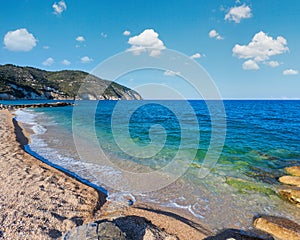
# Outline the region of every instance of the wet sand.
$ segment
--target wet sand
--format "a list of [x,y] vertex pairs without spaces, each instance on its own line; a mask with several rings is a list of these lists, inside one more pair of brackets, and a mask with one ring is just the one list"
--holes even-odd
[[191,216],[184,215],[171,209],[164,209],[140,203],[136,203],[132,206],[119,206],[111,202],[106,202],[106,195],[103,193],[79,181],[71,176],[44,163],[30,155],[23,150],[23,145],[27,145],[30,138],[26,133],[20,124],[13,120],[12,114],[7,110],[0,110],[0,185],[1,189],[0,198],[0,238],[9,239],[57,239],[62,237],[64,233],[77,225],[101,219],[115,219],[126,216],[137,216],[145,218],[160,228],[171,234],[176,236],[180,239],[202,239],[213,233],[196,219]]

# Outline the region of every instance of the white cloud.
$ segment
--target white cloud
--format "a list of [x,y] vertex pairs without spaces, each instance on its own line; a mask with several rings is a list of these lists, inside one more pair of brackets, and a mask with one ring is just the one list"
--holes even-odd
[[[288,51],[289,49],[287,46],[287,41],[284,37],[280,36],[274,39],[261,31],[255,34],[251,41],[248,45],[242,45],[236,44],[232,50],[233,55],[241,59],[251,59],[257,63],[266,61],[270,59],[270,57],[277,55],[282,54]],[[272,67],[275,67],[279,65],[279,63],[275,61],[271,61],[266,64]]]
[[89,58],[91,57],[85,56],[81,58],[81,63],[89,63],[93,61],[93,59]]
[[102,34],[100,34],[102,38],[107,38],[108,35],[106,33],[102,32],[100,33]]
[[279,66],[281,64],[277,61],[269,61],[264,63],[269,66],[274,68]]
[[224,20],[234,21],[236,23],[241,23],[239,22],[243,19],[251,18],[252,16],[251,9],[250,7],[243,4],[243,5],[236,7],[232,7],[225,16]]
[[80,42],[84,42],[85,40],[86,39],[82,36],[78,36],[76,39],[76,41]]
[[26,28],[22,28],[14,31],[8,31],[4,37],[4,44],[6,48],[7,49],[11,51],[28,51],[32,50],[32,48],[36,46],[37,43],[37,39],[32,35],[34,34],[29,33]]
[[214,29],[209,32],[209,36],[210,38],[214,38],[218,40],[222,40],[224,38],[222,37],[221,37],[219,33],[215,30]]
[[57,3],[55,2],[52,6],[54,10],[54,12],[53,13],[57,15],[63,14],[61,13],[64,12],[67,8],[67,7],[66,3],[62,0]]
[[49,46],[43,46],[43,49],[47,49],[46,50],[50,48]]
[[126,30],[123,32],[124,37],[125,36],[128,36],[132,33],[130,31]]
[[299,71],[298,73],[298,70],[291,69],[287,69],[283,71],[283,75],[298,75]]
[[164,73],[165,76],[173,76],[180,75],[180,72],[175,72],[171,70],[166,70]]
[[192,59],[196,59],[201,58],[201,54],[200,53],[196,53],[191,56],[189,57]]
[[242,66],[244,70],[257,70],[261,68],[258,66],[258,65],[255,61],[250,59],[250,60],[245,61]]
[[65,59],[60,63],[67,66],[71,64],[71,62]]
[[50,57],[49,58],[45,60],[42,64],[45,66],[50,66],[54,63],[54,59]]
[[158,38],[159,35],[152,29],[147,29],[138,35],[129,38],[128,43],[132,46],[128,50],[133,52],[136,56],[146,51],[148,52],[150,56],[154,57],[160,55],[161,51],[165,49],[164,43]]

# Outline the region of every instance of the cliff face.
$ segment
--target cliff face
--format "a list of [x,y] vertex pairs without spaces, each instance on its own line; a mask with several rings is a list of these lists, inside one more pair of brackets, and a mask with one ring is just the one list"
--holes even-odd
[[[142,99],[140,95],[137,92],[119,84],[92,76],[85,72],[81,71],[63,70],[64,71],[51,72],[30,67],[21,67],[12,65],[0,65],[0,99],[4,100],[13,99],[56,99],[60,100],[75,99],[86,99],[93,100],[97,99],[110,100],[138,100]],[[87,83],[84,89],[79,88],[83,82]]]

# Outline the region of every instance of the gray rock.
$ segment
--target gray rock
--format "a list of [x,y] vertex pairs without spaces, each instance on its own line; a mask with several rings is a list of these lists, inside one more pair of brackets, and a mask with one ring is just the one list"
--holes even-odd
[[98,225],[98,236],[99,236],[101,240],[126,240],[126,236],[114,223],[110,222],[103,222]]
[[163,230],[154,225],[149,221],[143,217],[133,216],[127,216],[118,218],[113,221],[106,220],[82,225],[72,229],[64,235],[63,239],[66,240],[129,240],[179,240],[176,236],[171,235],[167,233]]
[[74,228],[65,234],[63,239],[66,240],[83,240],[87,239],[92,240],[98,240],[97,227],[99,226],[95,223],[88,223],[90,224],[85,224]]
[[126,233],[127,238],[125,239],[130,240],[177,240],[178,238],[167,233],[153,224],[148,220],[142,217],[136,216],[127,216],[125,217],[121,217],[117,219],[113,220],[116,224],[122,231]]
[[99,240],[97,239],[106,240],[126,240],[126,236],[114,223],[110,222],[103,222],[99,223],[91,223],[82,225],[72,229],[64,235],[63,239],[66,240]]

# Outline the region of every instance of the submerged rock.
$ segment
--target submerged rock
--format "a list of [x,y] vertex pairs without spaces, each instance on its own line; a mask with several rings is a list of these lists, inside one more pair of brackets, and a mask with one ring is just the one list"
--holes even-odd
[[252,166],[250,166],[250,170],[252,171],[247,171],[245,174],[249,177],[253,178],[261,182],[273,185],[279,184],[277,180],[282,174],[276,171],[272,171],[271,169],[265,168],[260,168]]
[[249,181],[239,178],[230,177],[226,177],[226,183],[231,186],[237,189],[239,192],[244,193],[250,192],[252,191],[262,193],[267,195],[267,196],[271,195],[275,193],[272,189],[268,188],[257,182],[253,182]]
[[272,235],[275,239],[288,240],[299,240],[300,238],[300,225],[288,219],[280,217],[270,216],[263,216],[254,220],[254,224],[255,228],[268,233]]
[[283,183],[284,184],[296,186],[300,187],[300,177],[296,176],[283,176],[279,178],[279,182]]
[[287,173],[292,175],[300,177],[300,166],[293,166],[291,167],[286,167],[285,169]]
[[300,208],[300,188],[298,187],[291,187],[287,186],[285,187],[279,188],[278,193],[279,191],[279,195],[286,199],[290,202],[294,204],[298,207]]

